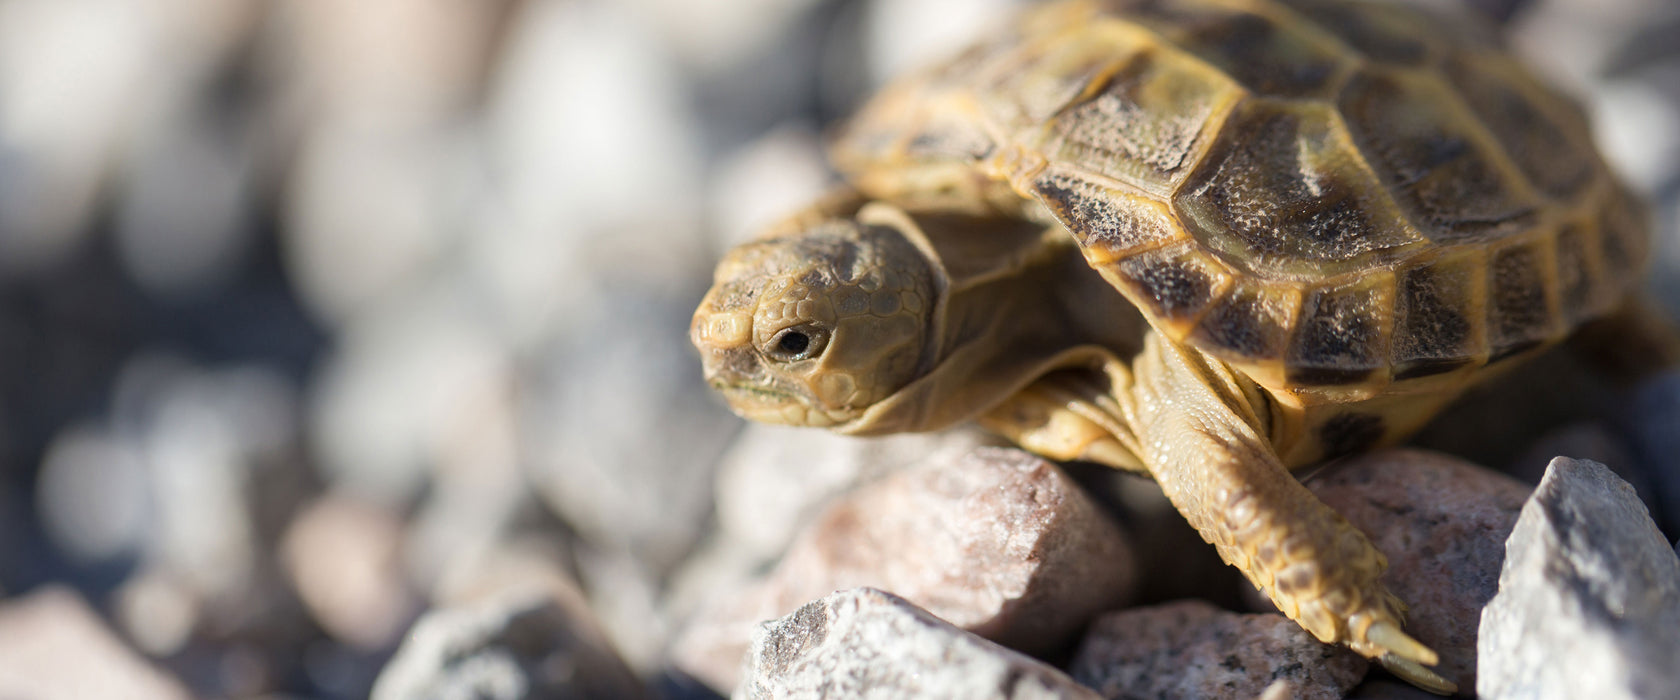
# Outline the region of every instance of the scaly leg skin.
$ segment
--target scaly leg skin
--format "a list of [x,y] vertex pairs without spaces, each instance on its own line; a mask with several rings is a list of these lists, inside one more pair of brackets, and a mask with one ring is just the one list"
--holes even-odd
[[[1420,688],[1440,694],[1455,693],[1455,685],[1425,668],[1438,662],[1437,654],[1401,631],[1404,604],[1379,581],[1387,560],[1363,534],[1322,502],[1290,474],[1261,435],[1265,410],[1227,366],[1151,333],[1130,371],[1113,367],[1101,377],[1092,372],[1052,375],[984,417],[981,422],[1030,448],[1057,459],[1085,458],[1124,468],[1145,467],[1192,526],[1287,615],[1323,642],[1344,644]],[[1097,428],[1122,426],[1108,438],[1094,437]],[[1136,455],[1114,458],[1117,446]],[[1086,377],[1086,390],[1074,387],[1079,376]],[[1091,399],[1097,391],[1108,392],[1105,401]]]

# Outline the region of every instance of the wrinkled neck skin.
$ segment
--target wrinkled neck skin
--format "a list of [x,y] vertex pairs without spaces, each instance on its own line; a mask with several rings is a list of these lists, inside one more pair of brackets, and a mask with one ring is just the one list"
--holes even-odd
[[892,207],[865,207],[858,219],[887,223],[905,232],[940,270],[947,284],[929,321],[931,342],[925,348],[920,377],[869,408],[857,419],[836,427],[839,432],[861,435],[940,430],[974,418],[1046,374],[1062,368],[1099,368],[1112,361],[1126,362],[1140,350],[1148,325],[1137,311],[1087,264],[1066,232],[1019,220],[990,220],[922,214],[912,217]]

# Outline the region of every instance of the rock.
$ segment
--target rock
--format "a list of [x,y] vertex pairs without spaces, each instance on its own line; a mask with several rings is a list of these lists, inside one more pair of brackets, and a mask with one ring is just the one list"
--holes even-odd
[[1109,698],[1162,698],[1259,697],[1276,681],[1288,681],[1292,697],[1338,700],[1364,676],[1368,663],[1353,652],[1319,642],[1294,622],[1276,613],[1244,614],[1224,611],[1202,601],[1188,600],[1158,606],[1107,613],[1093,622],[1069,668],[1074,678]]
[[129,698],[135,700],[186,700],[191,695],[174,679],[157,670],[125,646],[80,596],[67,589],[51,587],[0,604],[0,697],[40,700],[73,700],[83,698]]
[[1667,698],[1680,684],[1680,561],[1671,545],[1659,532],[1631,487],[1600,464],[1558,457],[1524,508],[1509,540],[1498,593],[1481,616],[1478,693],[1488,700],[1511,698]]
[[281,541],[280,554],[283,566],[296,591],[317,622],[336,638],[361,649],[377,650],[391,643],[418,606],[414,596],[405,585],[401,568],[402,524],[396,513],[370,503],[339,495],[328,495],[301,509]]
[[194,293],[207,293],[226,281],[245,264],[255,239],[258,212],[251,199],[255,195],[256,125],[222,103],[214,93],[199,96],[179,115],[150,130],[135,148],[117,193],[113,241],[127,272],[145,291],[167,298],[182,298]]
[[761,626],[754,636],[743,674],[746,680],[734,697],[786,699],[836,697],[892,697],[984,699],[993,698],[1060,698],[1094,700],[1096,696],[1053,667],[963,631],[898,596],[872,589],[862,588],[837,592],[801,607],[791,614]]
[[1364,532],[1388,557],[1389,567],[1382,581],[1409,606],[1405,630],[1440,654],[1441,662],[1434,670],[1466,692],[1475,687],[1477,622],[1482,608],[1496,593],[1505,541],[1530,490],[1528,486],[1512,478],[1452,457],[1420,450],[1403,449],[1376,452],[1340,462],[1306,481],[1315,494]]
[[1024,4],[1018,0],[876,0],[865,5],[866,49],[872,82],[878,85],[957,53],[993,27],[1003,25]]
[[576,596],[512,593],[473,605],[432,611],[417,622],[400,650],[380,674],[371,697],[375,700],[403,700],[423,698],[480,698],[491,700],[546,697],[631,699],[645,696],[640,683],[607,644],[596,623]]
[[734,687],[741,654],[756,623],[783,615],[833,590],[864,586],[891,590],[953,624],[1010,647],[1033,653],[1047,652],[1068,641],[1093,613],[1116,605],[1131,592],[1136,576],[1128,541],[1060,469],[1043,460],[1013,449],[981,448],[964,455],[894,474],[833,503],[801,536],[767,578],[704,609],[678,640],[675,653],[678,667],[722,690]]
[[686,335],[694,297],[666,295],[624,285],[603,289],[594,308],[532,355],[520,386],[521,462],[536,493],[586,540],[631,554],[657,578],[663,578],[684,558],[698,540],[713,509],[711,486],[719,457],[743,422],[724,409],[705,383]]
[[720,460],[716,482],[718,531],[758,557],[779,556],[799,531],[836,495],[919,464],[950,462],[981,447],[1002,445],[1001,439],[972,427],[926,434],[901,434],[876,437],[852,437],[821,430],[753,423],[748,423]]

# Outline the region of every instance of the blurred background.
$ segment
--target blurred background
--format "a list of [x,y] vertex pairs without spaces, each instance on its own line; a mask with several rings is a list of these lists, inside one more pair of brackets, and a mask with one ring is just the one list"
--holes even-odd
[[[720,552],[719,530],[783,527],[724,511],[729,502],[775,511],[776,494],[751,490],[776,474],[725,470],[740,423],[706,392],[686,336],[688,318],[724,248],[822,191],[833,179],[822,156],[822,133],[886,77],[949,52],[1009,11],[1009,0],[0,0],[0,645],[96,619],[121,655],[144,659],[167,684],[199,697],[362,698],[419,613],[521,582],[541,581],[587,605],[621,656],[657,697],[706,697],[706,691],[669,670],[667,645],[697,590],[745,573],[786,542],[772,531],[748,555]],[[1680,308],[1680,5],[1672,0],[1534,0],[1510,24],[1512,43],[1548,77],[1587,103],[1608,158],[1651,202],[1663,241],[1651,283],[1671,309]],[[18,654],[0,653],[0,674],[90,674],[93,657],[17,669]],[[53,615],[8,614],[7,603],[48,590]]]

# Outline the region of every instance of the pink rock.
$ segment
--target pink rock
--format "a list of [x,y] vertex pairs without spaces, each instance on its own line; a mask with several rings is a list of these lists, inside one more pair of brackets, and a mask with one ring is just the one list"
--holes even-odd
[[1390,565],[1383,579],[1389,588],[1410,606],[1405,630],[1440,654],[1442,662],[1433,669],[1468,693],[1474,690],[1477,630],[1482,609],[1497,591],[1506,540],[1531,489],[1518,480],[1456,458],[1420,449],[1379,451],[1338,463],[1306,482],[1313,492],[1368,535],[1387,556]]
[[1094,622],[1069,668],[1075,679],[1109,698],[1245,698],[1282,696],[1305,699],[1338,700],[1364,676],[1368,662],[1350,651],[1319,642],[1297,624],[1276,613],[1243,614],[1222,610],[1202,601],[1190,600],[1105,614]]
[[1121,601],[1132,591],[1135,575],[1130,546],[1120,531],[1056,465],[1014,449],[980,448],[959,458],[902,471],[865,487],[834,503],[802,533],[776,568],[762,580],[704,608],[684,632],[675,649],[676,663],[685,671],[725,692],[736,685],[742,657],[757,623],[782,616],[835,590],[868,586],[889,591],[959,627],[1009,647],[1033,653],[1049,651],[1068,641],[1092,615]]
[[0,605],[0,697],[45,700],[69,700],[81,698],[131,698],[135,700],[184,700],[191,695],[174,679],[155,668],[123,644],[81,597],[65,589],[51,587]]

